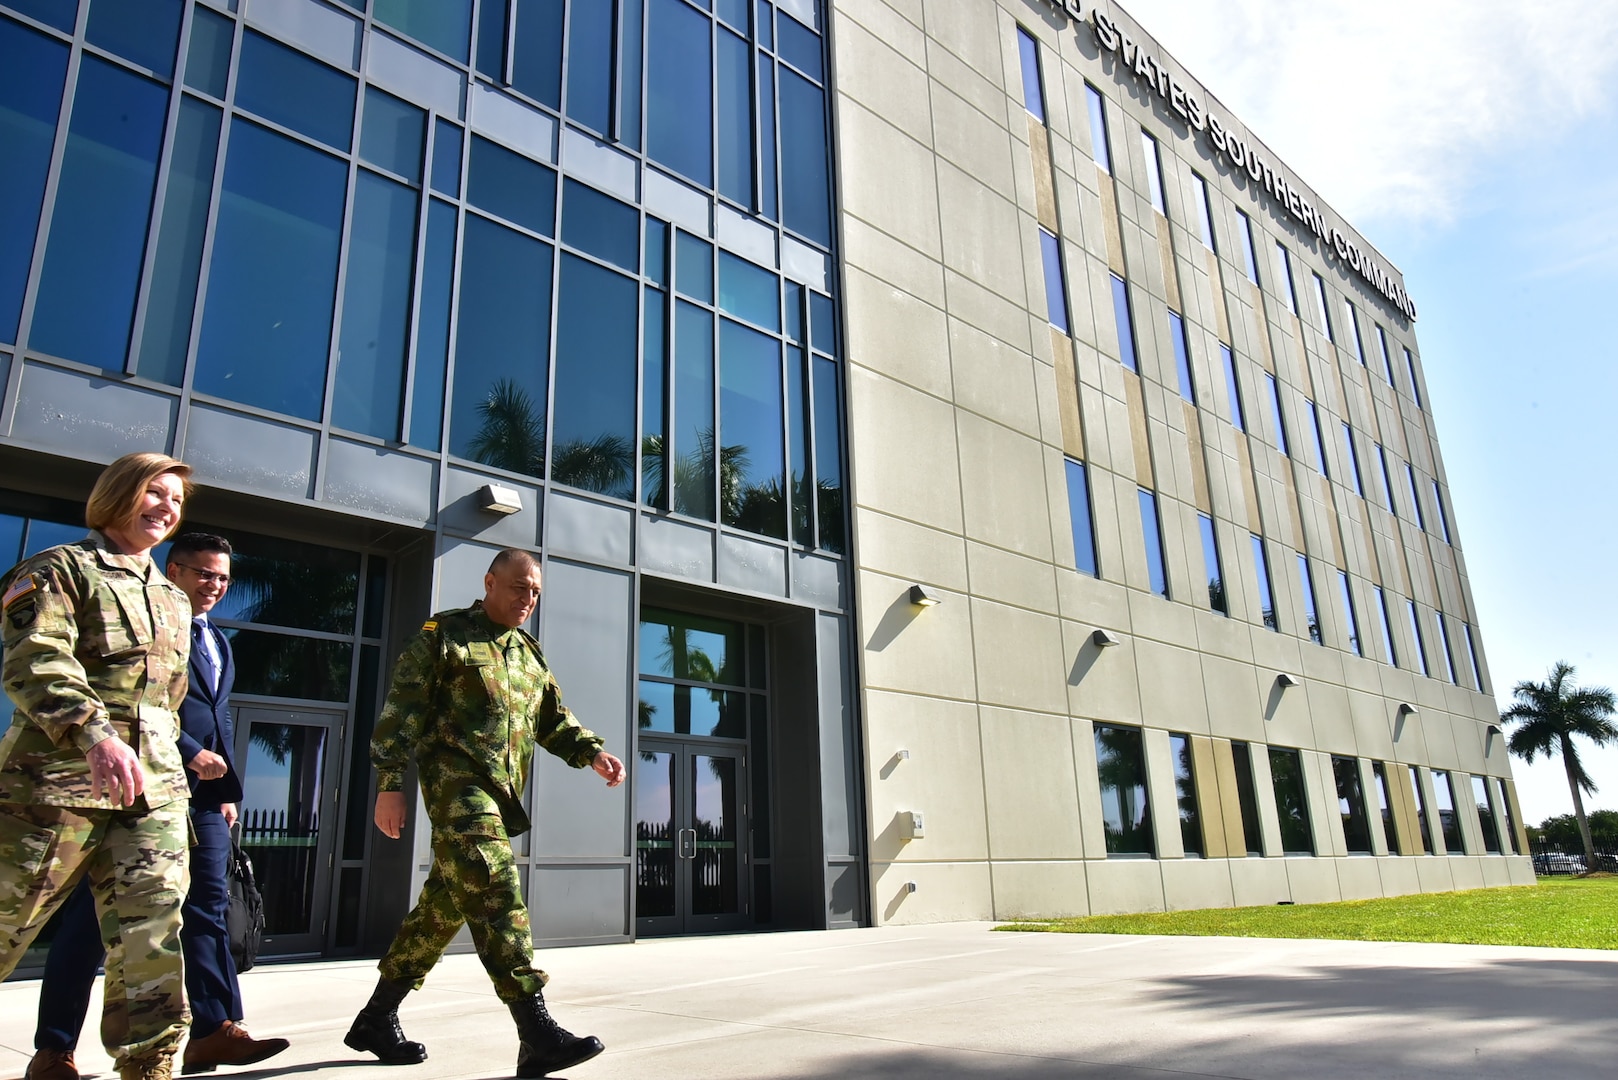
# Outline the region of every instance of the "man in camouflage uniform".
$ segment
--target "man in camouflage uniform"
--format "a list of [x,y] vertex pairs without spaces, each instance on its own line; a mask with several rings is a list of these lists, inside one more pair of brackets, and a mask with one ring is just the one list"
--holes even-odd
[[380,964],[380,983],[344,1040],[351,1048],[375,1053],[386,1064],[414,1064],[426,1059],[426,1048],[403,1037],[396,1010],[406,994],[419,986],[464,923],[500,999],[509,1006],[521,1038],[516,1076],[533,1078],[589,1059],[604,1049],[598,1038],[573,1036],[550,1018],[541,992],[549,977],[533,966],[532,931],[509,839],[531,827],[522,803],[536,745],[578,768],[591,767],[614,787],[626,777],[622,762],[602,749],[603,739],[581,726],[561,703],[561,692],[535,640],[520,628],[533,611],[540,593],[540,568],[528,552],[508,548],[497,555],[484,578],[485,597],[470,607],[434,614],[411,640],[396,665],[388,695],[372,739],[371,756],[379,777],[375,822],[388,837],[399,838],[406,816],[404,775],[413,749],[430,824],[434,861],[420,895]]
[[102,1039],[123,1077],[164,1078],[190,1018],[184,1002],[180,940],[181,906],[189,885],[187,854],[188,788],[178,746],[177,709],[186,693],[190,610],[186,594],[165,579],[148,556],[121,554],[98,532],[81,542],[52,548],[19,565],[0,585],[3,595],[3,682],[16,710],[0,746],[0,980],[12,973],[32,940],[82,876],[89,876],[106,949]]

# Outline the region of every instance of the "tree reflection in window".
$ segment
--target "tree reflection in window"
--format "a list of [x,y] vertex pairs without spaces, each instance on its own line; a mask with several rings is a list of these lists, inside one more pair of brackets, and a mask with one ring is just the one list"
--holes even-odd
[[1103,814],[1103,826],[1108,854],[1151,856],[1154,852],[1150,808],[1147,796],[1141,732],[1139,728],[1096,725],[1095,732],[1098,777]]
[[746,736],[746,695],[733,689],[744,685],[745,676],[743,624],[731,621],[649,608],[643,611],[640,632],[640,695],[637,718],[641,730],[740,738]]

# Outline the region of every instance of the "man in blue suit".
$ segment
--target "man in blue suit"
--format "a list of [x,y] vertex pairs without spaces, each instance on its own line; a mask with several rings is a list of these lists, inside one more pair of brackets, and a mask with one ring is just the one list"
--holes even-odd
[[[232,547],[223,537],[204,533],[184,533],[172,541],[165,574],[189,596],[194,617],[188,691],[180,710],[180,752],[188,771],[195,845],[190,852],[191,885],[183,907],[182,941],[187,996],[192,1013],[190,1036],[182,1060],[183,1074],[211,1072],[219,1065],[252,1065],[288,1048],[285,1038],[255,1039],[242,1027],[243,1006],[226,924],[230,830],[236,821],[243,784],[233,761],[233,726],[227,703],[234,678],[234,659],[227,639],[206,617],[229,588]],[[27,1080],[79,1080],[73,1056],[102,952],[89,891],[81,885],[63,907],[41,986],[35,1054],[27,1070]]]

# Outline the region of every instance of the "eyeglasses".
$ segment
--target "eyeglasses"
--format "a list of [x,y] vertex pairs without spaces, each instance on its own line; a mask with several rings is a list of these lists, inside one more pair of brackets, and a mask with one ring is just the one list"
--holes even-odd
[[201,569],[182,563],[174,562],[174,565],[178,565],[192,573],[202,584],[207,585],[216,583],[228,587],[231,581],[231,575]]

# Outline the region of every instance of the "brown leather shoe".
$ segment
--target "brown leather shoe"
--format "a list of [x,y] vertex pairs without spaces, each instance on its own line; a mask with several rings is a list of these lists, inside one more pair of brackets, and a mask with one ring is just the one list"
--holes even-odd
[[290,1043],[285,1038],[254,1039],[240,1023],[227,1020],[217,1031],[199,1039],[191,1039],[187,1044],[183,1055],[182,1074],[187,1075],[214,1071],[219,1065],[247,1065],[265,1060],[287,1049]]
[[73,1051],[59,1051],[47,1049],[39,1049],[33,1057],[25,1072],[25,1080],[79,1080],[79,1073],[76,1067]]

